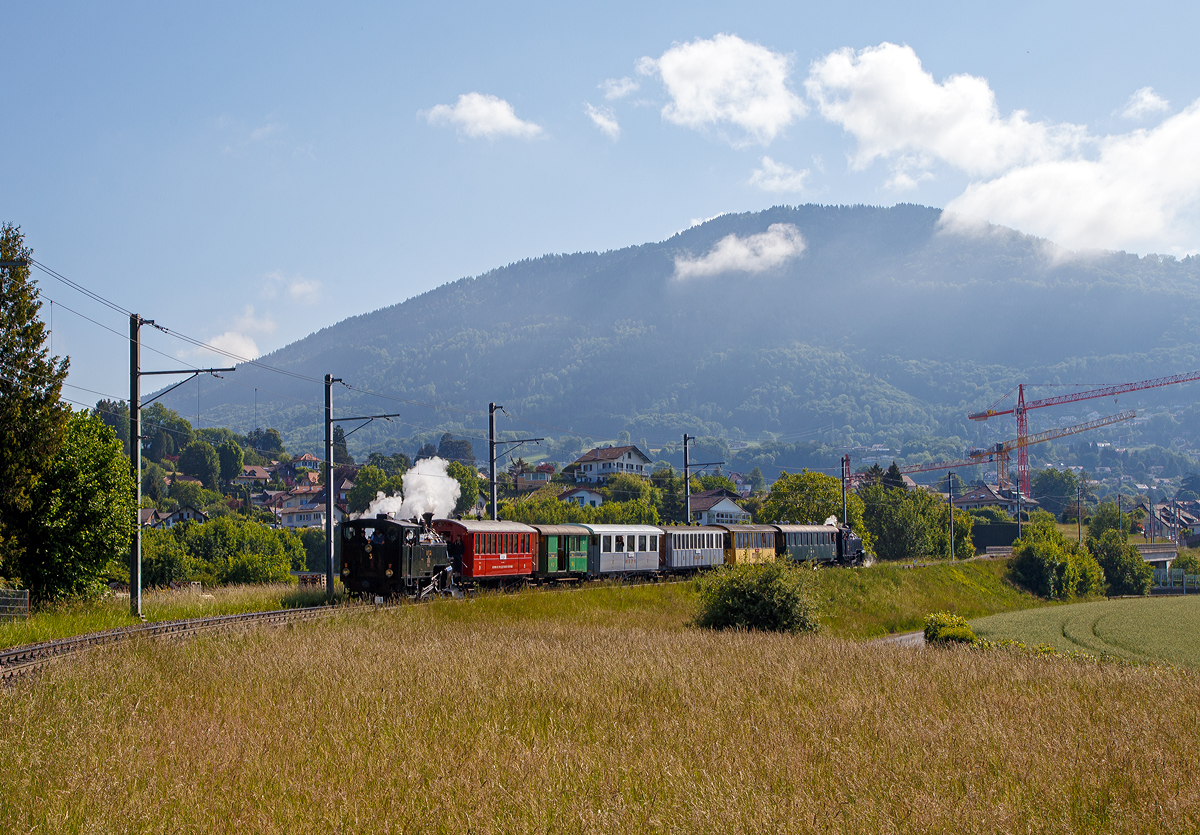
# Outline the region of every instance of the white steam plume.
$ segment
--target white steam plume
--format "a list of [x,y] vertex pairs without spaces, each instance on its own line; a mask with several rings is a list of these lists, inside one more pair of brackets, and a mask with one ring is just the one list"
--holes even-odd
[[420,460],[403,475],[403,496],[387,496],[381,491],[359,518],[372,518],[379,514],[394,513],[396,519],[409,519],[431,511],[435,517],[443,518],[452,515],[460,494],[460,487],[456,479],[448,475],[447,468],[449,462],[437,457]]
[[837,526],[838,522],[836,515],[832,515],[827,518],[823,524],[827,526]]

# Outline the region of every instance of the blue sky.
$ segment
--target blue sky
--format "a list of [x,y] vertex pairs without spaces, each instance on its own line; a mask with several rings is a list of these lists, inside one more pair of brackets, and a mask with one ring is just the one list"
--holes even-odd
[[[21,224],[40,261],[133,311],[244,355],[268,352],[342,318],[394,303],[449,281],[546,252],[602,250],[661,239],[710,216],[786,203],[924,203],[1045,235],[1072,249],[1106,248],[1181,255],[1200,251],[1200,66],[1195,59],[1196,4],[919,4],[791,4],[524,4],[512,10],[488,4],[337,5],[205,4],[197,7],[5,4],[0,63],[6,92],[0,220]],[[61,309],[55,313],[55,351],[72,355],[72,384],[111,394],[127,392],[127,349],[120,338]],[[45,295],[124,334],[126,320],[47,277]],[[225,364],[154,333],[147,343],[186,363]]]

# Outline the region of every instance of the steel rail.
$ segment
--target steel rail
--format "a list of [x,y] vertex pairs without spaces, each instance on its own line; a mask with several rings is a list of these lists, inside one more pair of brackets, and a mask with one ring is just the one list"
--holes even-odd
[[0,652],[0,681],[5,681],[42,666],[53,660],[97,647],[111,645],[138,638],[187,637],[204,633],[253,625],[272,625],[307,620],[344,611],[353,611],[355,607],[342,605],[309,607],[213,616],[124,627],[11,648]]

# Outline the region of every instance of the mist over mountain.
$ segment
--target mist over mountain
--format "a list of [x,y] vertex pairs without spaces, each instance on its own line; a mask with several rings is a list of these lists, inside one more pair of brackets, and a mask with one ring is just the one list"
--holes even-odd
[[[656,446],[685,432],[738,439],[807,438],[833,444],[901,443],[909,437],[938,436],[978,441],[1012,436],[1010,423],[972,424],[965,415],[994,401],[1018,383],[1099,383],[1135,380],[1200,368],[1200,259],[1108,253],[1076,254],[1010,229],[992,226],[956,232],[942,227],[942,210],[914,205],[879,207],[807,205],[721,216],[662,241],[608,252],[546,255],[452,282],[393,306],[339,322],[260,359],[266,364],[317,379],[330,372],[355,387],[401,399],[452,408],[446,411],[335,388],[336,415],[400,412],[393,423],[376,422],[350,438],[352,450],[388,450],[420,430],[485,435],[487,402],[501,402],[514,418],[501,420],[503,428],[538,435],[576,433],[613,439],[623,430]],[[322,436],[322,386],[244,364],[229,380],[201,383],[202,423],[250,430],[257,396],[257,424],[279,428],[292,449],[316,449]],[[184,415],[196,413],[196,390],[188,386],[163,398]],[[1190,412],[1165,434],[1200,436]],[[1190,387],[1155,395],[1161,403],[1196,399]]]

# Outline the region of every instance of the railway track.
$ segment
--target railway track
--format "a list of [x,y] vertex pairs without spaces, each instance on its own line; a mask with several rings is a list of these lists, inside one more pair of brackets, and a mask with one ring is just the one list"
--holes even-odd
[[347,610],[347,606],[319,606],[311,607],[215,616],[131,626],[12,648],[0,652],[0,680],[5,682],[43,666],[56,659],[97,647],[115,644],[139,638],[179,638],[214,632],[225,631],[260,625],[280,625],[314,619]]

